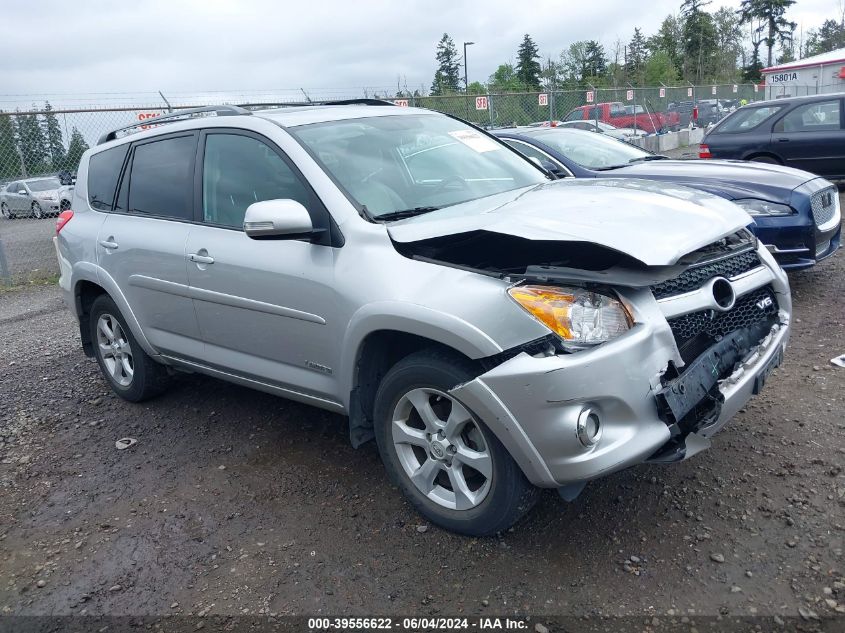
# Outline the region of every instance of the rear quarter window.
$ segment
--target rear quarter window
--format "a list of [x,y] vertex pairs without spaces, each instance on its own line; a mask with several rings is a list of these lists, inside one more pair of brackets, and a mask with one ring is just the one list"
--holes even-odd
[[129,145],[126,144],[94,154],[90,159],[88,170],[88,198],[91,208],[102,211],[111,211],[118,179],[128,150]]
[[726,118],[716,129],[717,133],[744,133],[755,129],[762,125],[766,121],[770,120],[783,109],[783,106],[763,106],[751,108],[742,108]]

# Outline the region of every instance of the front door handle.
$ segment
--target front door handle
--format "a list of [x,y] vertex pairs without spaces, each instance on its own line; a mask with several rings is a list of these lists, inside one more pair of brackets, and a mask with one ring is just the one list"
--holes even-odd
[[118,243],[114,241],[114,238],[110,238],[107,240],[102,240],[98,243],[103,247],[109,250],[114,250],[119,247]]
[[189,254],[189,260],[195,263],[200,264],[214,264],[214,258],[209,256],[196,253],[191,253],[193,254]]
[[790,139],[788,138],[784,138],[782,137],[777,139],[778,142],[789,142]]

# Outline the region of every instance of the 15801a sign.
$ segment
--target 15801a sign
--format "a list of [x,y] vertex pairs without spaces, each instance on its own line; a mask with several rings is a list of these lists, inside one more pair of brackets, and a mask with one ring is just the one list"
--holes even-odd
[[781,84],[794,82],[798,80],[798,73],[793,71],[791,72],[787,72],[775,73],[767,76],[766,79],[767,83],[777,84]]

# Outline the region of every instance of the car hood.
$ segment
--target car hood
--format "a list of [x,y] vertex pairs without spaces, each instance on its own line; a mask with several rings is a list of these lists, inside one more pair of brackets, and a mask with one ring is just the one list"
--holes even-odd
[[612,177],[631,177],[667,180],[704,190],[732,200],[744,198],[763,198],[767,200],[788,204],[793,190],[810,180],[818,177],[813,174],[793,168],[769,164],[727,160],[661,160],[637,163],[607,172]]
[[592,180],[562,180],[482,198],[389,224],[387,229],[394,242],[407,243],[477,231],[493,232],[531,240],[592,243],[626,254],[650,266],[672,265],[684,255],[751,224],[751,218],[737,206],[723,199],[695,189],[644,180],[607,178]]

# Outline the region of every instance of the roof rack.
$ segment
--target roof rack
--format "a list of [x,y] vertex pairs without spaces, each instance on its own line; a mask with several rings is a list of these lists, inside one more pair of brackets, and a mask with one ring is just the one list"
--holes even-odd
[[149,118],[111,131],[101,136],[98,141],[98,145],[118,138],[117,134],[123,132],[144,126],[149,126],[156,125],[194,118],[198,115],[214,113],[217,116],[229,116],[250,115],[252,112],[242,107],[230,105],[217,105],[211,106],[183,109],[179,111],[156,117]]
[[327,106],[342,105],[359,105],[382,106],[396,106],[393,102],[385,99],[363,98],[358,98],[354,99],[337,100],[319,101],[277,102],[265,102],[245,103],[239,104],[240,107],[245,108],[289,107]]

